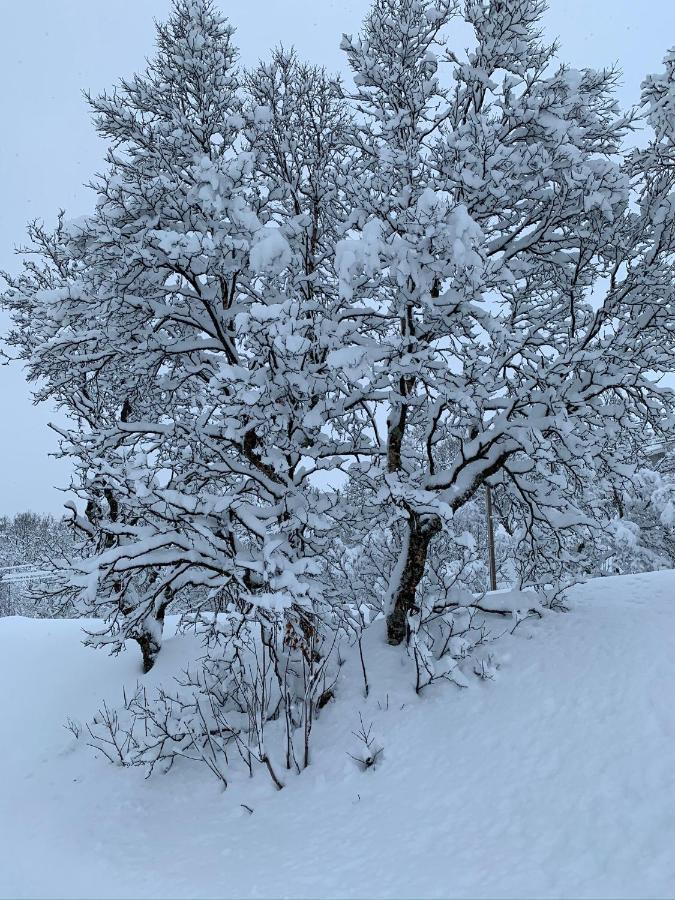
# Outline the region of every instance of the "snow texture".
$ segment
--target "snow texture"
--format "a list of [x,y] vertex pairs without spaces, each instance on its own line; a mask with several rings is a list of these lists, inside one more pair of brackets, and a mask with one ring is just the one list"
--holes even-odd
[[[262,773],[221,793],[199,767],[175,767],[170,776],[144,780],[140,771],[123,771],[94,756],[61,727],[68,716],[85,721],[104,699],[135,683],[138,665],[136,645],[116,659],[80,646],[80,622],[7,618],[0,621],[0,684],[4,685],[0,771],[0,896],[5,897],[517,897],[671,897],[675,883],[675,773],[672,750],[675,716],[670,689],[675,680],[675,571],[595,580],[573,590],[570,613],[553,613],[526,622],[496,645],[493,680],[471,679],[466,691],[443,686],[416,698],[401,666],[402,651],[385,646],[381,620],[370,629],[364,642],[371,692],[364,701],[357,656],[347,658],[337,699],[326,706],[316,727],[315,762],[277,794]],[[149,681],[166,680],[198,651],[192,637],[169,638]],[[358,756],[359,712],[380,753],[374,766],[364,771],[348,754]]]

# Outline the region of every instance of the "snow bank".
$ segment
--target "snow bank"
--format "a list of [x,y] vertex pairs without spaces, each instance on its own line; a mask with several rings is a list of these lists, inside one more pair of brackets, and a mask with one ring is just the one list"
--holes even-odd
[[[365,700],[357,660],[346,661],[337,701],[326,706],[317,725],[313,765],[278,794],[263,777],[236,782],[224,793],[202,768],[178,764],[169,775],[144,780],[141,772],[117,769],[87,750],[62,727],[67,715],[85,722],[103,699],[115,700],[123,685],[135,685],[139,661],[132,650],[116,658],[80,646],[76,621],[0,619],[0,683],[3,687],[0,752],[0,896],[5,897],[355,897],[672,896],[675,880],[675,770],[673,763],[675,656],[675,572],[597,580],[575,590],[572,611],[528,620],[496,644],[493,681],[472,680],[465,691],[444,684],[417,698],[400,652],[385,645],[378,624],[368,632],[365,650],[371,693]],[[167,680],[195,650],[181,637],[168,640],[150,681]],[[374,768],[364,772],[348,755],[358,753],[359,712],[382,751]]]

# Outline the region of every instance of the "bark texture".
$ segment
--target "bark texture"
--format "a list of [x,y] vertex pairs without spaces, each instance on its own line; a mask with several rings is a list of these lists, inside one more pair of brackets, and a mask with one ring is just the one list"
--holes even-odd
[[416,592],[424,573],[429,544],[442,528],[441,518],[436,515],[422,514],[411,511],[409,523],[409,538],[407,546],[403,551],[405,555],[400,579],[394,594],[392,610],[387,619],[387,642],[392,645],[400,645],[407,637],[407,615],[416,608]]
[[139,635],[134,638],[140,647],[142,657],[143,673],[147,674],[153,667],[161,649],[162,638],[166,608],[166,605],[162,605],[158,610],[156,614],[156,620],[157,624],[154,632],[149,629],[142,631]]

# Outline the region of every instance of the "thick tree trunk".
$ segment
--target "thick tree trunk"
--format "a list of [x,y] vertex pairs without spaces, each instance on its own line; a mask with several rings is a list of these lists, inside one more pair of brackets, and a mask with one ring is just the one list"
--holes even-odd
[[435,514],[423,514],[412,512],[409,521],[409,533],[407,545],[403,549],[404,558],[401,563],[399,581],[393,593],[391,611],[387,618],[387,638],[389,644],[400,645],[407,637],[407,619],[409,612],[415,608],[416,592],[424,573],[429,544],[435,535],[441,531],[442,526],[441,519]]
[[152,628],[148,628],[134,638],[139,645],[142,655],[143,673],[147,674],[153,667],[161,649],[166,606],[161,606],[157,612],[155,620]]
[[146,631],[135,638],[141,650],[143,671],[144,674],[148,673],[154,665],[161,648],[161,642],[150,631]]

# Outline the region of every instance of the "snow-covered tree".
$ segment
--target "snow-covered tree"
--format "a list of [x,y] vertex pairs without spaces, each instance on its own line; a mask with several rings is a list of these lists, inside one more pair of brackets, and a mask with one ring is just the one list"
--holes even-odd
[[[195,612],[227,610],[286,634],[295,647],[316,646],[317,627],[340,602],[359,610],[361,587],[374,578],[393,644],[405,639],[411,615],[437,593],[483,589],[481,502],[489,486],[503,544],[514,557],[501,567],[522,584],[555,585],[568,571],[588,569],[597,537],[608,523],[606,500],[637,481],[634,451],[644,433],[659,441],[673,433],[672,395],[658,386],[658,376],[673,365],[673,63],[643,86],[643,111],[621,116],[614,94],[616,71],[571,70],[541,38],[542,0],[375,0],[359,35],[342,40],[355,83],[349,88],[282,49],[248,74],[238,71],[231,26],[210,0],[176,0],[169,22],[157,27],[157,53],[145,71],[90,101],[99,133],[109,144],[105,169],[92,184],[97,204],[92,215],[33,234],[43,261],[12,282],[2,301],[14,314],[13,341],[38,385],[37,396],[57,401],[73,422],[61,431],[61,448],[75,463],[73,519],[85,539],[63,582],[87,613],[106,620],[91,640],[119,650],[129,637],[139,641],[147,670],[160,650],[163,618],[171,602]],[[654,134],[645,150],[625,153],[622,147],[641,115]],[[465,55],[449,46],[456,18],[472,27],[475,39]]]
[[[601,472],[609,480],[626,478],[630,463],[615,435],[649,426],[659,435],[672,424],[672,396],[658,388],[652,374],[671,368],[673,299],[672,220],[656,209],[654,187],[637,213],[630,207],[632,166],[621,166],[620,152],[632,119],[620,116],[614,95],[615,71],[572,70],[556,61],[556,48],[543,44],[539,24],[545,3],[531,0],[376,0],[359,36],[342,41],[356,82],[353,101],[360,115],[361,166],[353,182],[352,234],[339,246],[338,266],[343,292],[354,305],[361,323],[354,353],[352,387],[387,411],[386,433],[372,429],[371,477],[379,481],[384,499],[398,510],[403,530],[402,553],[390,582],[389,642],[400,643],[424,573],[429,546],[446,522],[487,483],[503,495],[529,561],[522,578],[546,582],[581,559],[580,549],[596,524],[581,504],[579,486]],[[461,14],[475,31],[475,44],[464,60],[448,49],[446,35],[453,18]]]
[[[209,355],[208,341],[229,343],[226,308],[218,321],[206,301],[202,306],[199,261],[203,256],[202,241],[217,245],[218,258],[227,259],[226,274],[236,277],[238,249],[254,218],[239,195],[249,160],[227,156],[243,125],[230,28],[209,3],[177,3],[172,20],[158,27],[158,55],[143,75],[124,82],[113,94],[90,99],[99,132],[111,142],[107,170],[94,185],[98,198],[95,215],[59,227],[52,244],[61,277],[50,297],[42,288],[32,302],[48,320],[29,348],[32,377],[44,379],[40,396],[54,398],[77,421],[62,436],[62,449],[76,461],[75,488],[85,507],[74,519],[88,539],[83,560],[69,580],[90,613],[107,619],[106,631],[91,638],[119,649],[130,636],[140,642],[147,671],[160,646],[162,619],[169,600],[186,585],[173,583],[183,574],[179,563],[167,558],[166,548],[192,545],[183,533],[172,538],[171,519],[155,501],[153,488],[171,478],[172,452],[158,438],[172,430],[172,408],[181,411],[192,403],[189,391],[181,389],[181,373],[173,384],[171,357],[183,319],[178,285],[191,285],[198,324],[206,326],[206,337],[187,334],[176,358]],[[136,543],[141,534],[155,558],[138,560]],[[221,215],[219,178],[233,216]],[[153,310],[165,324],[164,332],[153,331]],[[171,449],[184,456],[190,451],[176,440]],[[212,233],[203,224],[217,221]]]
[[141,643],[146,671],[158,653],[165,609],[196,588],[218,605],[235,602],[285,613],[292,631],[306,637],[313,603],[322,597],[315,582],[322,569],[313,559],[322,534],[321,499],[308,504],[307,481],[324,466],[320,437],[326,417],[323,401],[330,392],[323,363],[340,334],[331,323],[340,300],[332,267],[341,202],[337,185],[347,167],[345,141],[349,117],[337,81],[281,51],[242,81],[237,72],[231,27],[206,0],[176,3],[171,21],[158,27],[158,54],[144,74],[122,82],[114,93],[90,99],[100,134],[111,142],[106,169],[93,186],[98,198],[95,214],[59,228],[58,252],[73,263],[56,292],[32,291],[50,319],[50,328],[34,338],[29,352],[32,377],[46,379],[41,395],[64,403],[78,421],[62,433],[62,449],[77,461],[75,488],[86,510],[75,514],[76,525],[91,539],[69,580],[90,614],[102,616],[108,624],[90,639],[119,649],[130,636]]

